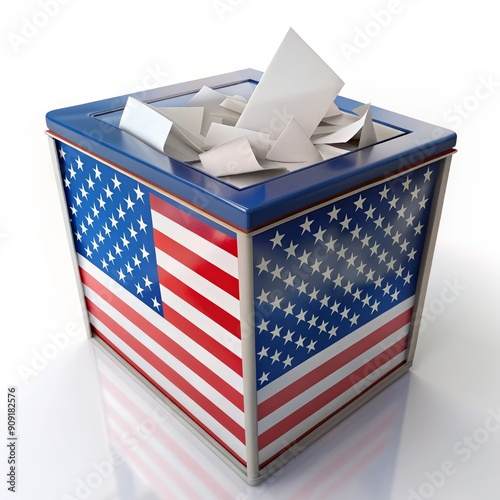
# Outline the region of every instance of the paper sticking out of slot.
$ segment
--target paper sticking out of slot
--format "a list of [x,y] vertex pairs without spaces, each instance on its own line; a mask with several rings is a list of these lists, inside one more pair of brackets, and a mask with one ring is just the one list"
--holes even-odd
[[341,111],[334,101],[345,82],[300,38],[294,30],[290,28],[263,75],[248,99],[239,95],[232,95],[204,86],[182,106],[151,105],[130,97],[123,111],[119,127],[155,149],[183,162],[193,163],[214,176],[231,176],[268,169],[277,165],[293,170],[342,155],[377,143],[377,130],[372,121],[370,103],[354,109],[355,114]]

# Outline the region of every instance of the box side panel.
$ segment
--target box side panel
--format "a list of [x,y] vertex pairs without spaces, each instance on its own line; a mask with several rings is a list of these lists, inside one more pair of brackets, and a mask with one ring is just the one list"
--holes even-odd
[[410,325],[438,166],[438,161],[373,184],[295,216],[254,235],[254,267],[256,326],[256,349],[259,450],[259,460],[262,467],[362,394],[366,389],[406,363]]
[[60,159],[63,184],[92,333],[103,341],[186,413],[203,429],[242,463],[246,462],[244,423],[237,243],[235,233],[120,171],[57,140],[57,145],[64,153]]

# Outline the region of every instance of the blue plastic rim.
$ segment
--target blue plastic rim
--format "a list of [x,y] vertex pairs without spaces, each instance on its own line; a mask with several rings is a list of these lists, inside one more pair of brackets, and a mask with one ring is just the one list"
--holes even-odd
[[[374,121],[401,130],[403,134],[368,147],[241,189],[156,151],[120,129],[105,115],[119,115],[129,95],[125,95],[52,111],[47,114],[46,121],[50,134],[133,174],[242,231],[250,231],[359,186],[451,152],[456,143],[456,134],[452,131],[373,106],[372,115]],[[238,93],[248,98],[263,73],[250,69],[230,73],[136,93],[130,95],[145,102],[167,101],[171,105],[181,105],[204,85],[231,95]],[[363,103],[339,96],[335,102],[344,111],[351,111]]]

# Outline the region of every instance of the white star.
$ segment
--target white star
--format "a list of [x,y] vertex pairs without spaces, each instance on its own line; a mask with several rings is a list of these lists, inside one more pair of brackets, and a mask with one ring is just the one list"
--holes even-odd
[[337,330],[338,328],[334,326],[332,326],[329,331],[328,333],[329,333],[330,338],[337,335]]
[[395,272],[397,276],[401,278],[402,276],[402,274],[405,268],[400,264],[398,269]]
[[380,246],[381,245],[376,242],[371,246],[373,247],[370,247],[371,255],[376,255]]
[[335,300],[333,305],[330,308],[330,309],[332,312],[333,313],[338,313],[339,311],[340,303]]
[[273,244],[272,249],[274,249],[276,245],[282,247],[282,240],[284,236],[284,234],[280,234],[277,230],[276,233],[274,237],[270,240]]
[[351,318],[349,318],[349,320],[352,326],[356,324],[357,324],[358,318],[359,320],[359,315],[357,314],[353,314]]
[[375,289],[377,289],[377,288],[382,286],[382,277],[380,277],[376,280],[374,280]]
[[299,292],[299,297],[302,293],[306,294],[307,292],[307,284],[303,279],[301,285],[298,286],[297,289]]
[[82,185],[83,186],[79,188],[79,189],[83,198],[87,199],[88,193],[85,189],[86,188]]
[[388,190],[387,185],[384,185],[384,189],[380,192],[379,193],[381,197],[381,201],[383,199],[388,199],[389,188]]
[[143,220],[141,214],[140,219],[137,220],[137,221],[140,227],[139,231],[140,230],[144,230],[142,231],[146,232],[147,225]]
[[101,194],[97,200],[99,204],[101,209],[105,207],[106,203],[102,198],[102,196]]
[[283,338],[283,340],[285,341],[285,345],[288,341],[292,342],[292,340],[294,333],[289,330],[288,330],[286,335]]
[[358,287],[355,292],[352,294],[355,299],[360,300],[361,300],[361,291]]
[[128,194],[127,199],[126,197],[125,201],[127,205],[127,210],[130,210],[130,208],[133,212],[133,208],[135,204],[136,203],[132,201],[130,197],[130,194]]
[[340,223],[342,227],[342,232],[345,229],[349,230],[349,224],[352,219],[347,217],[347,215],[346,215],[343,221]]
[[283,267],[279,267],[276,263],[275,268],[275,270],[271,272],[272,277],[273,276],[272,280],[273,282],[275,278],[281,279],[281,272],[283,269]]
[[268,331],[268,329],[267,327],[269,323],[269,321],[266,321],[262,319],[261,322],[262,323],[258,326],[259,330],[259,333],[262,333],[264,331]]
[[323,241],[323,237],[326,230],[322,230],[321,226],[320,226],[317,232],[312,235],[315,237],[315,243],[317,243],[319,241]]
[[66,152],[62,149],[62,145],[59,150],[58,150],[60,158],[63,158],[61,159],[65,160]]
[[95,237],[91,242],[91,244],[93,248],[93,250],[98,250],[99,246],[97,242],[95,241]]
[[342,283],[343,277],[339,272],[336,278],[333,282],[334,283],[336,287],[342,287]]
[[82,231],[83,234],[86,234],[87,230],[87,229],[84,223],[82,222],[80,225],[80,227]]
[[404,276],[404,280],[405,284],[409,284],[413,275],[408,271],[407,272],[407,273],[405,277]]
[[76,172],[71,164],[70,167],[68,170],[71,179],[75,177],[76,176]]
[[102,189],[106,192],[105,193],[107,198],[111,198],[112,200],[113,192],[109,189],[109,185],[106,185],[106,187]]
[[98,218],[99,213],[100,213],[96,206],[95,207],[95,202],[92,208],[91,206],[92,213],[93,211],[93,216],[97,218]]
[[95,176],[96,179],[101,180],[101,173],[99,169],[97,163],[94,169],[93,169]]
[[300,224],[301,229],[302,227],[302,233],[300,234],[304,234],[304,232],[311,232],[311,225],[314,221],[315,220],[310,221],[306,215],[306,218],[303,224]]
[[357,223],[356,226],[354,229],[355,230],[350,231],[352,235],[352,241],[354,241],[354,237],[355,238],[359,239],[360,238],[360,234],[361,228]]
[[407,176],[406,180],[402,184],[404,188],[404,191],[409,190],[411,182],[412,182],[411,179]]
[[293,314],[293,311],[294,305],[293,305],[289,302],[288,306],[284,309],[283,308],[283,312],[285,312],[285,318],[286,316],[287,318],[288,314]]
[[299,245],[293,244],[293,241],[291,241],[289,246],[285,250],[285,251],[287,254],[287,261],[290,256],[294,256],[295,258],[295,251],[298,246]]
[[404,218],[404,215],[407,209],[403,204],[400,209],[397,212],[398,216],[398,220],[400,218]]
[[105,259],[106,258],[102,258],[101,261],[101,262],[103,269],[107,270],[108,266],[108,264]]
[[352,293],[352,286],[355,284],[349,280],[348,279],[348,283],[343,287],[345,291],[344,294],[345,296],[348,293]]
[[389,223],[388,223],[385,229],[384,230],[384,231],[387,236],[391,236],[391,232],[394,226]]
[[375,225],[379,228],[382,228],[382,222],[384,221],[385,217],[382,217],[380,214],[378,218],[378,219],[374,221]]
[[386,263],[387,268],[393,270],[395,265],[396,261],[392,256],[390,260],[388,263]]
[[315,327],[316,327],[316,323],[319,318],[319,317],[312,314],[312,315],[311,319],[306,322],[309,324],[309,329],[314,326]]
[[269,347],[265,348],[263,345],[259,353],[257,353],[259,356],[259,360],[260,360],[264,357],[268,357],[268,353]]
[[330,280],[331,280],[331,274],[333,271],[334,270],[329,268],[331,267],[327,266],[326,270],[322,273],[323,279],[323,281]]
[[308,349],[308,354],[311,350],[315,350],[315,345],[317,342],[318,341],[314,341],[311,339],[310,343],[305,347]]
[[334,206],[333,205],[332,209],[328,214],[330,217],[330,223],[333,219],[338,220],[338,213],[339,213],[341,209],[340,208],[338,209]]
[[139,201],[139,198],[144,204],[143,195],[144,197],[144,192],[141,191],[139,184],[137,184],[137,188],[134,189],[134,191],[136,194],[136,201]]
[[119,278],[119,280],[124,281],[125,281],[125,275],[122,270],[121,267],[118,272]]
[[136,292],[137,294],[142,296],[143,294],[144,289],[140,286],[140,283],[138,283],[134,286],[136,286]]
[[364,298],[362,300],[363,308],[364,306],[368,306],[371,304],[369,304],[372,297],[366,293]]
[[305,312],[302,308],[300,312],[296,317],[299,323],[301,322],[299,321],[305,321],[305,317],[306,311]]
[[283,299],[283,296],[282,298],[278,298],[278,296],[276,296],[273,302],[270,303],[271,306],[272,304],[273,310],[273,311],[277,308],[281,308],[280,306]]
[[263,256],[260,264],[256,266],[259,270],[258,276],[259,275],[264,271],[268,272],[268,264],[272,261],[270,260],[265,260]]
[[288,276],[287,278],[283,280],[286,285],[285,289],[286,287],[287,289],[289,285],[290,286],[293,287],[294,285],[295,276],[290,273],[292,272],[288,272]]
[[326,328],[328,324],[328,322],[326,322],[323,320],[321,325],[318,326],[318,329],[320,333],[326,332]]
[[320,267],[322,263],[322,262],[317,259],[315,259],[315,262],[310,266],[314,274],[314,272],[316,272],[320,273]]
[[298,340],[295,343],[297,347],[304,347],[304,340],[306,340],[305,338],[300,335]]
[[257,298],[259,301],[259,305],[263,304],[261,303],[264,302],[268,302],[268,297],[270,293],[271,292],[265,292],[265,291],[263,288],[261,294]]
[[412,214],[411,214],[404,220],[406,220],[407,226],[407,227],[412,225],[415,218],[416,217]]
[[400,291],[398,289],[394,289],[396,290],[391,295],[391,300],[392,298],[391,302],[394,301],[398,300],[398,298]]
[[64,177],[64,183],[66,188],[69,188],[71,183],[70,184],[70,180],[66,177]]
[[153,307],[159,310],[160,308],[160,304],[157,300],[156,297],[153,297],[152,302],[153,300]]
[[79,155],[76,161],[78,170],[83,170],[83,163],[80,158],[80,157]]
[[361,194],[360,195],[357,201],[354,202],[354,204],[356,207],[356,211],[359,209],[361,209],[362,211],[363,207],[364,201],[366,201],[366,198],[363,198]]
[[409,246],[409,242],[405,237],[405,240],[401,243],[400,247],[402,252],[406,252],[407,250],[408,244]]
[[328,303],[331,297],[324,294],[323,298],[320,300],[321,306],[321,310],[324,307],[328,307]]
[[275,352],[271,357],[272,361],[271,364],[274,364],[275,360],[276,362],[280,361],[280,357],[282,353],[283,352],[278,352],[276,349]]
[[354,266],[355,260],[358,258],[352,253],[351,252],[351,256],[348,260],[347,258],[346,261],[348,264],[348,268],[352,266],[350,265]]
[[140,268],[141,262],[138,257],[136,253],[133,258],[132,257],[134,264],[134,266]]
[[87,220],[87,225],[90,227],[94,226],[93,225],[94,220],[91,218],[90,214],[88,214],[85,216],[86,222]]
[[116,228],[118,224],[118,222],[114,217],[114,215],[112,215],[109,219],[111,223],[113,228]]
[[414,229],[415,231],[415,235],[420,234],[421,234],[421,230],[425,227],[420,223],[420,220],[417,226],[416,225]]
[[117,179],[116,172],[113,179],[111,179],[114,185],[114,189],[116,189],[120,190],[120,188],[121,182]]
[[346,250],[347,252],[347,247],[344,247],[342,243],[340,250],[337,251],[338,257],[346,258],[345,256]]
[[151,289],[152,282],[149,279],[147,274],[146,277],[141,278],[145,281],[145,287],[149,289],[150,291]]
[[279,339],[280,335],[280,332],[282,328],[283,327],[278,327],[277,324],[271,333],[273,341],[277,336]]
[[430,181],[430,178],[432,174],[432,172],[429,167],[428,167],[427,171],[424,174],[424,176],[425,182]]
[[128,229],[130,233],[131,238],[132,238],[137,241],[137,233],[133,227],[133,226],[132,222],[131,225]]
[[348,308],[345,306],[344,305],[344,309],[340,314],[343,320],[348,318],[348,314],[350,310],[350,308]]
[[330,235],[330,239],[326,244],[325,242],[325,246],[331,251],[334,252],[334,246],[337,241],[337,239],[333,239]]
[[384,296],[390,293],[390,290],[392,286],[391,284],[387,283],[385,287],[383,288]]
[[89,247],[88,245],[84,250],[85,250],[86,254],[87,257],[91,257],[92,256],[92,252]]
[[86,182],[88,183],[88,188],[94,190],[94,186],[95,184],[93,180],[92,181],[90,174],[87,180],[86,178]]
[[82,241],[82,235],[77,231],[75,234],[76,237],[78,241]]
[[309,294],[308,295],[310,298],[310,303],[313,300],[318,300],[317,297],[317,293],[318,295],[319,290],[318,290],[314,287],[313,286],[313,291]]
[[428,200],[429,199],[424,196],[418,204],[419,204],[419,210],[424,209]]
[[261,376],[258,380],[259,380],[260,384],[264,384],[263,383],[268,381],[269,373],[270,372],[263,372]]
[[112,254],[110,249],[107,254],[108,259],[111,264],[113,264],[113,263],[115,259],[115,258]]
[[287,355],[287,358],[283,361],[284,367],[285,368],[292,365],[292,363],[293,357],[290,357],[290,355]]
[[384,263],[388,254],[388,252],[384,250],[378,257],[379,258],[379,262],[380,264],[383,260]]
[[119,247],[118,243],[116,243],[113,248],[114,248],[115,252],[118,257],[121,257],[121,254],[123,250]]
[[393,197],[391,201],[388,201],[389,204],[392,209],[396,209],[396,205],[399,200],[394,194]]
[[122,234],[124,235],[120,238],[122,242],[122,244],[127,250],[130,243],[129,239],[128,241],[125,234]]
[[371,219],[373,219],[375,210],[375,209],[370,203],[370,206],[368,210],[364,212],[366,215],[366,220]]
[[145,249],[145,245],[144,244],[140,250],[142,254],[142,258],[147,260],[148,261],[149,261],[148,256],[149,256],[149,252]]
[[122,210],[121,203],[117,209],[118,215],[118,216],[120,219],[124,219],[125,215],[125,212]]
[[307,253],[304,249],[303,254],[299,259],[301,263],[301,265],[308,265],[308,259],[311,253],[312,252]]
[[366,275],[367,280],[372,281],[373,281],[374,277],[374,273],[375,271],[370,268],[370,270],[366,273],[365,277]]
[[420,190],[416,185],[415,188],[411,193],[411,199],[414,200],[416,198],[418,198],[418,193],[420,193]]
[[392,240],[393,238],[393,244],[395,244],[399,243],[399,238],[400,240],[401,234],[398,232],[400,231],[395,231],[397,232],[393,235]]
[[379,308],[380,302],[376,300],[375,300],[373,304],[370,306],[372,310],[372,314],[373,313],[378,311],[378,306]]
[[366,233],[363,239],[361,239],[362,247],[363,248],[369,245],[370,240],[372,237],[367,234]]
[[131,265],[130,266],[130,262],[127,262],[126,265],[126,269],[127,273],[132,274],[133,274],[133,269]]
[[415,258],[416,253],[417,253],[415,249],[412,249],[408,254],[408,259],[410,260],[414,260]]

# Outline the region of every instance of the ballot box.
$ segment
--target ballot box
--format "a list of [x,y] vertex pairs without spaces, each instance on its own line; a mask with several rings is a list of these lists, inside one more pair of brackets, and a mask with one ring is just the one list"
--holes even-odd
[[[336,156],[307,163],[282,164],[254,172],[217,176],[196,163],[181,161],[150,146],[119,127],[129,95],[48,112],[47,123],[50,143],[83,307],[88,313],[88,336],[149,391],[249,484],[259,483],[406,372],[412,364],[451,158],[457,137],[453,132],[372,105],[371,112],[376,140],[367,146],[348,144]],[[258,86],[261,72],[244,70],[232,73],[141,92],[132,96],[152,107],[181,107],[203,88],[248,100]],[[362,104],[339,95],[334,103],[346,117]]]

